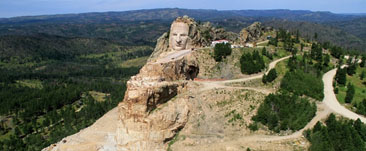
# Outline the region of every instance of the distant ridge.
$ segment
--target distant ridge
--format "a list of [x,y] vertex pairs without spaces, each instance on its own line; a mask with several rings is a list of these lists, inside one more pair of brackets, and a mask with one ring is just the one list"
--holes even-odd
[[226,10],[204,9],[192,9],[170,8],[158,8],[156,9],[145,9],[137,10],[121,11],[99,12],[93,12],[73,14],[40,15],[36,16],[24,16],[8,18],[0,18],[0,24],[9,23],[22,23],[38,21],[56,21],[58,20],[76,22],[74,21],[79,21],[80,17],[83,20],[98,17],[110,17],[113,19],[118,19],[127,21],[136,20],[171,20],[179,16],[186,15],[202,20],[207,19],[229,17],[229,18],[236,17],[271,17],[291,20],[302,21],[322,22],[331,21],[350,20],[361,16],[366,14],[337,14],[327,11],[323,11],[297,10],[281,9],[263,10]]
[[177,17],[187,15],[199,22],[204,22],[209,21],[217,27],[222,27],[230,31],[236,32],[254,22],[258,21],[267,26],[272,26],[276,28],[283,28],[295,33],[298,29],[304,37],[312,38],[315,33],[319,34],[319,42],[330,42],[340,46],[347,46],[354,49],[365,50],[366,46],[366,32],[365,28],[366,22],[366,16],[358,14],[338,14],[327,11],[293,10],[285,9],[261,10],[226,10],[204,9],[161,8],[149,9],[123,11],[103,12],[95,12],[75,14],[64,14],[50,15],[30,16],[7,18],[0,19],[0,35],[31,35],[35,33],[42,33],[70,37],[83,37],[104,38],[130,45],[139,44],[145,44],[154,45],[156,39],[161,33],[167,29],[169,24]]

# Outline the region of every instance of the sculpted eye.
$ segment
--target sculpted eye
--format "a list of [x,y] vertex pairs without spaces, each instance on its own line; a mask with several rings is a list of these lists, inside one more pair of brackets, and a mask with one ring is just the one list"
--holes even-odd
[[175,33],[173,33],[173,36],[177,36],[177,34]]
[[180,36],[187,36],[187,34],[183,34]]

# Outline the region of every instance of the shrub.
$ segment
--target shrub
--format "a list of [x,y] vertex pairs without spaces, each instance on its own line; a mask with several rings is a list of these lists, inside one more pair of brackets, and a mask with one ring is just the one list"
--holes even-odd
[[258,123],[256,122],[254,122],[252,123],[247,127],[252,131],[257,131],[258,129]]

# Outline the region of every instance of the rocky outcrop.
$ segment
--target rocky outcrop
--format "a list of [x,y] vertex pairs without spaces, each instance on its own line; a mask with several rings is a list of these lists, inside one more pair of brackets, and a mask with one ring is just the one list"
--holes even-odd
[[266,30],[270,30],[272,28],[264,28],[261,24],[260,22],[254,22],[253,24],[241,30],[240,34],[239,35],[239,39],[240,43],[244,45],[247,42],[253,42],[258,40],[262,35],[262,33],[266,31]]
[[167,150],[167,142],[175,136],[176,132],[183,128],[188,119],[189,110],[186,99],[182,98],[175,100],[173,99],[177,94],[182,93],[187,89],[187,80],[191,80],[197,76],[198,72],[198,66],[195,60],[193,52],[180,59],[165,63],[156,63],[152,62],[147,64],[141,69],[139,74],[131,78],[127,83],[127,90],[123,102],[118,105],[120,123],[117,132],[117,139],[118,147],[122,150]]
[[184,93],[189,89],[190,81],[198,75],[199,70],[194,51],[182,57],[165,63],[155,62],[148,62],[140,71],[137,75],[132,77],[127,83],[127,88],[124,100],[120,103],[116,109],[108,113],[91,126],[74,135],[68,137],[56,144],[44,149],[44,151],[100,151],[107,151],[111,150],[122,151],[144,151],[148,150],[161,151],[167,149],[169,140],[173,138],[179,130],[183,128],[187,122],[190,111],[188,103],[189,98],[183,97],[177,97],[177,95]]
[[[187,98],[174,98],[179,94],[184,93],[187,89],[189,81],[194,79],[198,75],[199,71],[198,65],[195,56],[195,52],[190,51],[181,58],[164,58],[172,51],[169,45],[169,34],[165,32],[158,40],[156,48],[150,58],[148,63],[141,69],[138,75],[132,77],[127,83],[127,89],[124,100],[118,105],[119,119],[116,141],[119,150],[127,151],[132,150],[167,150],[167,142],[173,138],[179,130],[183,128],[188,120],[189,111]],[[185,47],[189,49],[203,46],[205,38],[200,36],[202,28],[193,19],[186,17],[176,19],[177,22],[185,22],[189,27],[189,36],[187,44]],[[162,60],[170,60],[168,61],[160,61]]]

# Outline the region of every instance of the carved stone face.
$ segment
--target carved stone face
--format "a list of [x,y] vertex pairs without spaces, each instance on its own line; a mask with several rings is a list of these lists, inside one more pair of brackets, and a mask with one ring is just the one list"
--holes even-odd
[[170,36],[169,41],[170,39],[170,48],[174,49],[172,50],[177,50],[177,51],[186,49],[187,41],[188,40],[189,28],[188,24],[181,22],[174,22],[171,27]]

